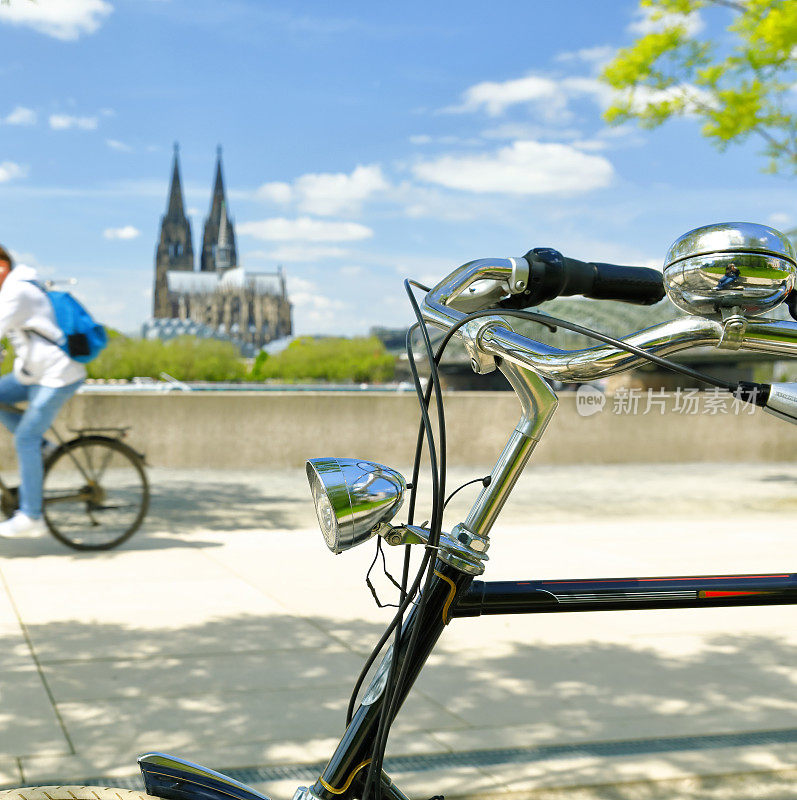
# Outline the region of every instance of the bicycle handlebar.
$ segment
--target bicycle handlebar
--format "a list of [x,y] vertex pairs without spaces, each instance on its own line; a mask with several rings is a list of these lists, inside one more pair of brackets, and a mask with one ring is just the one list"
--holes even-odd
[[624,266],[595,262],[584,262],[563,256],[560,252],[551,248],[535,248],[526,253],[524,260],[529,264],[529,278],[525,289],[499,302],[502,307],[516,308],[527,308],[560,296],[582,295],[594,299],[606,299],[646,305],[654,304],[662,299],[665,294],[661,272],[654,269],[634,266]]
[[[533,369],[545,378],[569,382],[594,380],[627,370],[645,362],[644,358],[611,345],[605,345],[570,351],[550,347],[513,331],[496,307],[496,314],[465,323],[458,333],[480,351]],[[797,355],[797,322],[756,319],[748,320],[743,331],[729,332],[722,321],[689,315],[626,336],[622,340],[657,355],[664,355],[695,346],[713,346],[725,349],[742,349],[773,354]],[[446,330],[461,321],[467,313],[491,307],[507,296],[525,288],[528,282],[528,263],[523,259],[506,258],[474,260],[456,269],[427,294],[422,305],[423,317],[429,323]]]

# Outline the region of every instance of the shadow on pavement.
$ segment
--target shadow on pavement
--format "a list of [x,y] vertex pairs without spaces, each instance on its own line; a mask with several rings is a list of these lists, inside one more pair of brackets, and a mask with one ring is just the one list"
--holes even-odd
[[[105,756],[134,773],[135,756],[146,750],[179,749],[178,755],[208,761],[208,753],[219,753],[215,768],[235,766],[224,761],[236,746],[260,745],[260,763],[286,761],[284,742],[339,738],[343,731],[346,702],[363,658],[350,650],[374,642],[382,631],[380,625],[319,617],[241,615],[175,631],[73,621],[29,626],[27,630],[69,739],[86,758]],[[494,653],[480,650],[476,628],[472,648],[437,654],[425,671],[394,726],[397,735],[436,732],[440,751],[592,741],[781,730],[794,727],[797,713],[793,666],[797,661],[797,648],[769,636],[718,635],[708,639],[699,653],[669,657],[650,649],[615,644],[509,645]],[[0,756],[36,755],[36,719],[24,713],[4,720],[9,736],[0,736]],[[691,756],[711,762],[709,749]],[[20,753],[21,741],[31,746]],[[13,681],[13,669],[4,672]]]

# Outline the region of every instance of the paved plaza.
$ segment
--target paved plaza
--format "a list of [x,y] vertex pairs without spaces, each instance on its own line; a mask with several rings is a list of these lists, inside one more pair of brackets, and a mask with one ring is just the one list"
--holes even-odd
[[[317,529],[303,471],[152,471],[153,504],[144,528],[117,551],[95,554],[72,553],[50,537],[34,542],[0,542],[0,787],[99,779],[131,786],[137,754],[158,749],[242,776],[249,768],[259,789],[284,800],[329,756],[342,732],[349,693],[365,657],[392,613],[376,607],[364,582],[374,543],[335,557],[328,552]],[[671,796],[793,798],[797,784],[797,606],[761,608],[613,612],[462,619],[451,623],[397,720],[389,742],[393,777],[412,797],[524,795],[577,798]],[[485,580],[782,571],[797,570],[797,464],[529,467],[494,530]],[[461,519],[478,486],[460,492],[447,511],[446,528]],[[448,477],[452,489],[480,471],[456,469]],[[395,600],[387,580],[376,578],[383,599]],[[389,552],[389,566],[400,575],[401,553]]]

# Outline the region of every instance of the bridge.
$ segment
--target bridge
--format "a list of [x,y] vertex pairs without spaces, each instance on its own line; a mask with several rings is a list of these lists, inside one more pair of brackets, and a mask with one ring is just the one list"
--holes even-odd
[[[686,315],[666,299],[652,306],[639,306],[610,300],[591,300],[579,297],[554,299],[540,306],[539,310],[554,317],[573,322],[619,339],[634,332]],[[715,376],[731,379],[749,380],[763,370],[769,376],[773,363],[784,360],[770,354],[707,348],[688,349],[671,357],[678,362],[693,365]],[[478,389],[507,388],[502,375],[474,376],[470,368],[470,359],[461,342],[455,340],[449,346],[440,369],[449,387]],[[514,318],[511,323],[515,330],[552,347],[569,350],[593,347],[599,342],[560,327],[553,331],[540,324]],[[384,342],[389,351],[400,356],[400,374],[409,373],[406,362],[405,343],[406,329],[397,330],[373,329],[372,333]],[[644,382],[667,388],[691,385],[688,379],[652,366],[642,369],[640,377]],[[766,317],[791,320],[787,307],[783,305]],[[429,331],[433,342],[439,342],[443,335],[435,329]],[[419,337],[415,355],[423,352]]]

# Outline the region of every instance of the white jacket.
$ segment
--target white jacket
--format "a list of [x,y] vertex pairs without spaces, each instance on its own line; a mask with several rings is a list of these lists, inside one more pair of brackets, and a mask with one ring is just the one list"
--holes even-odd
[[[68,385],[86,378],[86,370],[82,364],[71,359],[62,349],[52,342],[63,341],[64,335],[57,325],[51,303],[45,292],[30,282],[38,280],[37,272],[29,266],[18,264],[8,275],[0,288],[0,338],[8,336],[15,350],[14,374],[21,384],[35,384],[55,388]],[[39,331],[41,336],[31,331]]]

